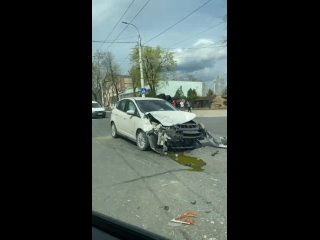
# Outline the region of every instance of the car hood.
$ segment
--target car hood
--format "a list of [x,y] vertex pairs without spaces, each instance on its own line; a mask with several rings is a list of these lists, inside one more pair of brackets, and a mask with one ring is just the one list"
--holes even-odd
[[187,112],[179,111],[152,111],[154,112],[150,112],[146,113],[146,115],[150,115],[149,114],[157,120],[164,126],[171,126],[188,122],[192,120],[196,117],[196,114]]

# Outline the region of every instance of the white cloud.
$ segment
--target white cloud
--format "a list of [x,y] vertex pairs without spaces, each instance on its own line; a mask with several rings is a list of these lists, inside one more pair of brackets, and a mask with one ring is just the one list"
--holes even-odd
[[198,41],[193,44],[193,46],[197,47],[202,46],[211,45],[215,43],[211,40],[207,39],[199,39]]
[[174,52],[174,56],[177,63],[177,70],[184,72],[192,72],[208,68],[213,68],[217,61],[225,59],[227,56],[227,51],[226,47],[221,46],[217,45],[212,45],[215,43],[209,39],[200,39],[193,44],[194,48],[184,49],[177,49]]

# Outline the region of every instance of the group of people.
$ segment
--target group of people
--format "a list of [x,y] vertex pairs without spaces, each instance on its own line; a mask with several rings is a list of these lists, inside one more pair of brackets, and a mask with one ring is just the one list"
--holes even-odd
[[185,107],[187,107],[187,111],[190,112],[191,112],[191,103],[188,101],[184,102],[186,101],[183,99],[182,100],[177,102],[178,101],[174,100],[172,102],[172,106],[174,106],[174,107],[179,109],[183,111],[185,111]]

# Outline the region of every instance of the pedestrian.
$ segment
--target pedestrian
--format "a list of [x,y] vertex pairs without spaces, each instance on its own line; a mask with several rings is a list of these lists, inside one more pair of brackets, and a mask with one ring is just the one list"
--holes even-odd
[[191,104],[188,100],[186,103],[186,105],[189,113],[190,111],[191,113]]
[[175,100],[173,100],[172,105],[172,106],[176,108],[177,104]]
[[184,110],[184,101],[182,101],[184,100],[180,101],[180,107],[183,112]]

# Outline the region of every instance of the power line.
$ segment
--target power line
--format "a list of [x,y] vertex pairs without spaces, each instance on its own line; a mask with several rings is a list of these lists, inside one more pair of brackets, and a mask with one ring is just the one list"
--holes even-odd
[[[169,50],[171,49],[175,50],[180,49],[195,49],[210,48],[215,48],[222,47],[226,47],[226,45],[216,45],[212,43],[213,44],[208,44],[201,47],[197,47],[183,48],[162,48],[160,49],[165,49]],[[156,47],[146,46],[148,47],[146,48],[158,48]]]
[[[125,11],[119,19],[117,23],[115,25],[112,30],[108,35],[104,41],[107,41],[109,37],[113,32],[123,17],[127,12],[130,7],[131,7],[135,0],[132,0],[131,2]],[[102,49],[101,48],[104,44],[103,42],[102,44],[99,48],[98,50]]]
[[131,41],[127,42],[123,42],[109,41],[98,41],[94,40],[91,42],[96,43],[136,43],[134,42],[129,42]]
[[155,36],[144,43],[145,44],[158,37],[172,28],[178,24],[183,21],[194,13],[196,12],[211,1],[213,0],[209,0],[207,1],[199,7],[198,8],[194,10],[190,13],[181,19],[177,22],[161,32]]
[[[148,0],[138,12],[130,21],[129,23],[131,23],[140,13],[146,6],[150,1],[151,0]],[[125,30],[128,26],[127,24],[123,29],[117,36],[115,40],[117,40],[119,37]],[[112,44],[112,43],[107,47],[108,50],[109,48]]]
[[[193,47],[189,48],[177,48],[180,49],[187,49],[185,50],[192,49],[199,49],[214,48],[225,47],[227,46],[222,45],[220,46],[214,46],[210,47],[210,46],[199,47],[195,47],[191,48]],[[178,49],[176,48],[163,48],[166,49]]]

